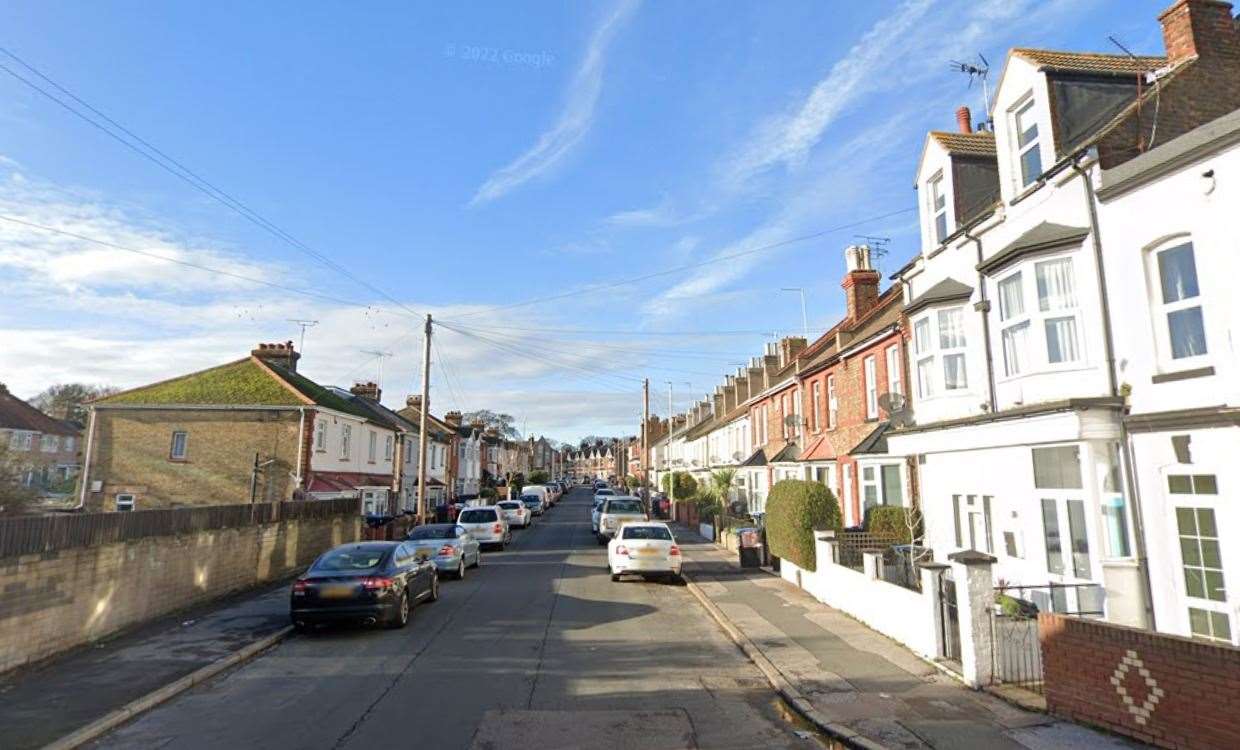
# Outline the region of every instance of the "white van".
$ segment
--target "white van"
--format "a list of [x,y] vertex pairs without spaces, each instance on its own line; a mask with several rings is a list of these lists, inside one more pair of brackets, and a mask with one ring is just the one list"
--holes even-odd
[[546,487],[542,485],[531,484],[523,486],[518,496],[523,496],[534,495],[539,497],[542,503],[542,508],[546,509],[551,507],[551,497]]

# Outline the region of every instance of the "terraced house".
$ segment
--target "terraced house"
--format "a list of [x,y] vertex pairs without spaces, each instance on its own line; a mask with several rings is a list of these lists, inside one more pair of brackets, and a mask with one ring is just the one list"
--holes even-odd
[[1234,337],[1237,303],[1222,286],[1236,271],[1235,112],[1240,106],[1240,37],[1227,2],[1180,0],[1161,15],[1167,56],[1144,57],[1017,48],[1009,54],[982,132],[973,132],[969,115],[962,111],[957,132],[930,132],[915,179],[921,206],[922,253],[900,272],[912,345],[908,357],[915,423],[888,433],[892,452],[915,457],[930,544],[937,558],[970,548],[995,555],[994,578],[1031,587],[1027,594],[1044,610],[1099,613],[1111,621],[1237,643],[1240,597],[1229,583],[1240,578],[1240,519],[1234,507],[1238,439]]
[[16,467],[21,484],[49,495],[71,494],[73,481],[79,471],[80,457],[80,429],[76,424],[51,417],[10,393],[4,384],[0,383],[0,444],[6,447],[7,459]]

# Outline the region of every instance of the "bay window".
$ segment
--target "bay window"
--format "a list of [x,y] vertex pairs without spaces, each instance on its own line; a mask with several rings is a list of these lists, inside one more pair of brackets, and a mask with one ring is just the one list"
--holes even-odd
[[918,397],[923,398],[928,398],[934,395],[933,363],[933,348],[931,342],[930,321],[927,317],[914,322],[914,348],[918,358],[916,366],[918,386]]
[[916,373],[919,398],[929,398],[935,395],[939,382],[945,393],[966,390],[967,386],[966,346],[967,342],[964,327],[964,307],[941,309],[914,322],[914,344],[916,360]]
[[1017,270],[998,281],[997,291],[1004,378],[1070,366],[1084,359],[1079,300],[1076,291],[1074,262],[1070,256],[1035,262],[1032,269]]
[[1035,263],[1035,270],[1039,311],[1044,314],[1043,323],[1046,340],[1047,362],[1051,364],[1074,362],[1080,360],[1080,347],[1078,337],[1078,318],[1072,258],[1062,258]]
[[1001,327],[1001,339],[1004,361],[1005,376],[1012,376],[1020,374],[1028,369],[1028,339],[1030,324],[1029,317],[1026,312],[1022,285],[1023,281],[1022,273],[1018,271],[1002,281],[998,284],[999,312]]
[[1204,356],[1208,352],[1205,332],[1203,310],[1195,262],[1194,245],[1190,242],[1179,241],[1174,245],[1155,250],[1152,254],[1153,266],[1151,275],[1156,283],[1150,284],[1158,290],[1155,306],[1155,328],[1160,360],[1179,365]]

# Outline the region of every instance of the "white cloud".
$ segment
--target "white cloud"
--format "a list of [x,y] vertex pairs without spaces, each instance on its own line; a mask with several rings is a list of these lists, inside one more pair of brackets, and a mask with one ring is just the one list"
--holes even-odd
[[602,87],[608,47],[639,5],[639,0],[621,0],[595,31],[587,47],[585,55],[569,85],[563,109],[554,125],[540,136],[534,145],[511,163],[493,173],[478,190],[472,200],[471,205],[481,204],[499,198],[522,184],[543,174],[557,165],[568,155],[590,129]]

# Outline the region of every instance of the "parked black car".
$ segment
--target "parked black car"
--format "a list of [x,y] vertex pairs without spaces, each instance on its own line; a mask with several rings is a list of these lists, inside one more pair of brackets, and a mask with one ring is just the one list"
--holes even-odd
[[317,623],[352,621],[367,624],[381,623],[389,627],[400,628],[407,624],[412,606],[424,599],[434,602],[439,597],[439,582],[435,564],[419,554],[414,546],[406,543],[376,541],[343,545],[326,552],[293,584],[290,600],[290,616],[295,628],[303,630]]

